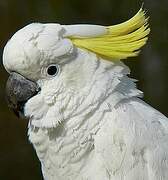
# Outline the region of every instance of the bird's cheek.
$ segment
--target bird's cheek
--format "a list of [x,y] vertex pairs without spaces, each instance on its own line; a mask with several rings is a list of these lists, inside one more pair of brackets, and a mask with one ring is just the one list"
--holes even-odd
[[17,73],[11,73],[7,81],[6,86],[6,98],[9,108],[11,108],[18,117],[24,117],[24,111],[23,113],[24,105],[30,98],[34,96],[38,93],[40,89],[36,83],[27,79],[21,75]]

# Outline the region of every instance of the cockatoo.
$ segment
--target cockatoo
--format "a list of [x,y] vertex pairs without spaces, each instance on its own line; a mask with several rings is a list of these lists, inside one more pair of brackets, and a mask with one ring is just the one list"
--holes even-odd
[[38,157],[41,163],[42,172],[45,180],[168,180],[168,118],[141,100],[143,93],[136,88],[135,81],[127,76],[130,72],[129,68],[119,60],[138,55],[140,48],[146,43],[149,32],[148,22],[142,7],[135,16],[126,22],[116,25],[110,26],[90,25],[84,24],[80,25],[62,25],[54,23],[45,24],[35,23],[28,25],[17,32],[13,36],[8,42],[4,49],[3,58],[3,62],[5,69],[9,72],[10,76],[7,82],[6,91],[8,104],[18,116],[23,116],[29,119],[28,128],[28,136],[36,151]]

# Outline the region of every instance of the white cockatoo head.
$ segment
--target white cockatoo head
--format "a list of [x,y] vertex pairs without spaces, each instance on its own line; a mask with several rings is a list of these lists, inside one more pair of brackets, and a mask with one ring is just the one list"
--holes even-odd
[[[8,42],[4,49],[3,59],[3,63],[6,69],[10,73],[10,77],[7,83],[7,98],[11,108],[15,111],[22,111],[30,120],[30,125],[40,127],[51,128],[56,127],[62,122],[79,114],[82,116],[87,115],[96,109],[103,100],[115,89],[119,82],[115,78],[120,78],[130,71],[118,60],[137,55],[139,48],[145,44],[149,30],[147,27],[147,23],[142,8],[132,19],[119,25],[106,27],[97,25],[69,25],[33,23],[16,32]],[[134,85],[130,85],[132,88]]]

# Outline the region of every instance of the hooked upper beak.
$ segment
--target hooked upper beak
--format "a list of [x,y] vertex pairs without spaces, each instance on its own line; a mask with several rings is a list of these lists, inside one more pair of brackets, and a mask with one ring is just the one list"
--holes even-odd
[[7,81],[6,86],[6,97],[9,108],[11,108],[18,117],[25,117],[24,114],[24,106],[27,101],[32,97],[36,95],[40,90],[39,86],[36,83],[25,78],[21,75],[17,73],[13,72],[15,73],[11,73]]

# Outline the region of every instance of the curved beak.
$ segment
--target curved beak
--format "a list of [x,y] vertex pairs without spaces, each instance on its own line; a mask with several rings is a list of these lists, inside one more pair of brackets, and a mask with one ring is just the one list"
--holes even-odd
[[37,94],[40,90],[39,86],[36,83],[25,78],[21,75],[17,73],[11,73],[7,81],[6,86],[6,98],[9,108],[13,110],[15,114],[19,117],[25,117],[24,114],[24,105],[29,99]]

